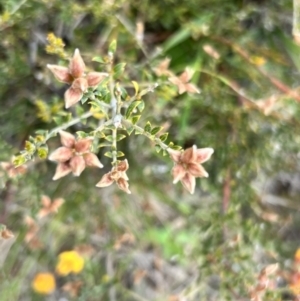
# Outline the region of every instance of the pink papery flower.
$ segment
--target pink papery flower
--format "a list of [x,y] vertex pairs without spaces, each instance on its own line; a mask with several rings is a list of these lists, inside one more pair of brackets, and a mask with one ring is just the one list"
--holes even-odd
[[100,181],[95,185],[98,187],[105,187],[109,186],[115,182],[116,182],[119,188],[129,194],[131,194],[131,191],[129,190],[128,177],[126,173],[129,167],[127,159],[126,159],[122,161],[121,161],[115,166],[113,167],[111,171],[103,175],[103,176]]
[[201,164],[209,160],[214,151],[212,148],[207,148],[197,149],[197,145],[193,145],[193,146],[183,151],[178,151],[170,149],[169,148],[168,152],[175,164],[172,170],[173,179],[173,183],[175,184],[180,181],[186,190],[187,190],[192,194],[194,193],[196,181],[195,178],[200,177],[208,177],[208,174]]
[[[13,163],[9,162],[0,162],[0,166],[7,174],[9,178],[14,178],[20,175],[22,175],[26,173],[27,169],[28,168],[24,165],[16,167],[15,167]],[[1,177],[1,173],[0,175]]]
[[79,176],[85,168],[87,166],[102,168],[103,166],[96,155],[90,151],[91,144],[93,142],[91,138],[86,138],[80,139],[76,141],[75,137],[71,134],[64,131],[60,131],[59,134],[60,134],[61,142],[63,146],[57,149],[49,156],[49,160],[58,162],[55,174],[52,180],[56,180],[67,175],[72,172],[74,176]]
[[177,86],[179,95],[180,94],[183,94],[184,92],[195,93],[200,93],[200,91],[194,84],[190,83],[189,82],[193,75],[193,71],[187,68],[186,69],[179,77],[173,76],[169,78],[169,81],[175,85]]
[[153,69],[155,73],[158,77],[163,76],[167,76],[174,77],[173,73],[169,70],[169,65],[171,60],[168,58],[166,58],[162,61],[154,68]]
[[95,87],[109,74],[98,72],[89,72],[86,76],[84,72],[85,68],[85,64],[82,58],[78,49],[76,49],[73,57],[70,61],[69,68],[61,66],[48,64],[47,66],[54,75],[56,79],[60,81],[71,85],[70,89],[67,89],[64,95],[65,101],[65,107],[68,108],[79,102],[83,95],[86,91],[88,87]]

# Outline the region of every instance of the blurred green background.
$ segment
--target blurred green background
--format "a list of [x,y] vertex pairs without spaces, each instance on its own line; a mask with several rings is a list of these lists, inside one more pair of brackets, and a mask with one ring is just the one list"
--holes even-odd
[[[145,97],[146,107],[140,125],[149,120],[153,125],[164,125],[172,142],[186,148],[194,145],[215,148],[214,156],[204,166],[211,177],[198,180],[195,194],[191,196],[179,185],[173,186],[170,171],[172,167],[171,160],[156,153],[154,147],[145,137],[132,135],[120,144],[130,166],[128,173],[132,195],[127,195],[113,186],[103,189],[94,187],[103,174],[103,170],[88,169],[78,178],[68,176],[56,182],[51,181],[56,165],[46,160],[31,161],[26,175],[11,179],[1,172],[0,223],[5,224],[17,237],[0,271],[0,301],[51,300],[129,301],[134,300],[176,301],[221,300],[249,300],[262,269],[273,262],[279,264],[273,287],[261,300],[292,300],[296,298],[289,289],[294,272],[293,257],[300,243],[299,229],[300,185],[299,156],[300,134],[299,47],[292,39],[293,10],[292,0],[188,0],[143,1],[51,0],[6,0],[0,3],[0,160],[7,162],[24,147],[24,141],[38,129],[50,129],[56,126],[53,118],[63,106],[64,85],[55,82],[46,64],[67,64],[61,58],[46,53],[47,35],[52,32],[64,41],[66,52],[71,56],[75,48],[79,48],[86,64],[99,72],[102,66],[91,61],[94,56],[106,54],[110,41],[118,39],[116,62],[127,62],[126,72],[120,84],[133,94],[131,79],[145,86],[158,82],[160,87]],[[87,256],[85,269],[78,275],[56,278],[56,291],[48,296],[39,295],[30,288],[35,273],[46,271],[54,273],[59,252],[81,248],[93,250]],[[178,96],[175,88],[157,78],[153,70],[166,56],[171,59],[170,70],[179,75],[187,66],[195,70],[192,82],[201,89],[201,94],[185,94]],[[38,245],[26,243],[26,236],[34,226],[26,221],[26,215],[34,219],[41,208],[41,195],[47,195],[52,199],[63,197],[65,201],[56,214],[36,222]],[[73,295],[63,286],[76,280],[82,281],[82,286]],[[59,146],[58,138],[49,141],[50,152]],[[109,171],[109,161],[100,150],[99,157]],[[76,125],[68,131],[86,130],[85,125]]]

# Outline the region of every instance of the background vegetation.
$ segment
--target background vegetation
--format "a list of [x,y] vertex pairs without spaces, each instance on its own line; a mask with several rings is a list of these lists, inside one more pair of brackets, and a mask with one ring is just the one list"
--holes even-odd
[[[128,173],[132,195],[127,195],[111,186],[105,189],[96,188],[95,184],[101,177],[104,171],[86,170],[79,179],[71,176],[52,182],[55,164],[44,159],[31,162],[25,175],[12,179],[3,171],[1,175],[0,223],[5,224],[17,237],[0,271],[0,301],[29,300],[116,300],[169,300],[251,300],[296,300],[299,279],[294,254],[300,243],[299,197],[300,193],[299,154],[300,137],[299,46],[292,40],[292,23],[293,9],[291,1],[281,0],[258,1],[250,0],[128,1],[64,0],[8,0],[0,4],[0,93],[1,105],[0,160],[6,162],[23,148],[25,140],[38,129],[50,129],[56,126],[58,114],[63,107],[63,94],[66,87],[55,82],[46,65],[65,63],[61,57],[46,51],[47,35],[52,32],[63,40],[66,52],[71,56],[75,48],[79,48],[87,64],[99,70],[99,65],[91,61],[92,57],[106,54],[109,43],[114,39],[118,40],[117,61],[128,63],[121,84],[133,92],[131,80],[138,81],[142,87],[159,81],[159,87],[145,98],[146,107],[141,124],[149,120],[156,125],[164,125],[172,141],[186,148],[195,144],[199,147],[211,147],[215,149],[214,157],[204,165],[211,177],[198,180],[195,194],[191,196],[179,185],[173,186],[170,174],[172,160],[156,153],[153,145],[142,136],[130,136],[122,145],[130,166]],[[56,291],[46,297],[37,293],[30,287],[35,275],[40,272],[54,272],[59,253],[75,249],[85,257],[85,267],[80,274],[63,277],[56,276]],[[202,89],[200,94],[185,94],[178,96],[175,88],[156,76],[153,69],[166,57],[171,58],[170,69],[179,75],[187,65],[195,71],[192,82]],[[64,198],[65,202],[57,212],[41,220],[36,218],[41,208],[41,195],[48,195],[51,199]],[[271,278],[266,292],[258,287],[269,272]],[[50,151],[56,149],[60,142],[55,138],[49,142]],[[109,166],[109,162],[100,151],[99,156],[104,165]],[[73,126],[73,132],[80,130],[80,126]],[[27,239],[32,233],[34,240]]]

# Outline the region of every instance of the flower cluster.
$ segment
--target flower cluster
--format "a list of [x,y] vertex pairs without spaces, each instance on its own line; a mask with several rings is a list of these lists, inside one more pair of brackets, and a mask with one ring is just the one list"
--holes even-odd
[[[73,251],[66,251],[59,254],[58,258],[58,262],[56,266],[56,273],[61,276],[66,276],[71,273],[76,274],[80,273],[84,267],[84,259],[77,251],[71,250]],[[36,274],[32,282],[32,287],[34,291],[40,294],[47,295],[52,293],[56,288],[56,283],[55,278],[53,274],[48,272],[40,273]]]
[[84,92],[86,92],[88,87],[94,88],[109,74],[100,72],[89,72],[86,76],[84,72],[85,68],[85,64],[82,58],[78,49],[76,49],[73,57],[71,60],[68,68],[57,65],[53,65],[49,64],[47,66],[54,75],[56,79],[60,81],[71,85],[70,89],[67,89],[64,96],[65,100],[65,107],[68,108],[79,102],[82,97]]
[[195,188],[195,182],[196,184],[195,178],[200,177],[208,177],[208,174],[201,164],[209,160],[214,151],[212,148],[205,148],[197,149],[196,144],[184,151],[178,151],[170,149],[168,151],[170,156],[175,164],[172,170],[173,180],[174,185],[180,180],[185,189],[187,189],[193,195]]
[[[65,93],[66,109],[79,102],[85,92],[90,86],[94,91],[107,75],[109,80],[102,83],[106,86],[103,96],[100,91],[94,92],[92,106],[96,106],[100,111],[104,108],[108,112],[107,117],[110,117],[109,123],[114,125],[115,128],[103,127],[104,130],[111,130],[113,134],[106,137],[105,139],[111,142],[111,152],[107,152],[107,156],[113,158],[111,171],[103,175],[101,179],[96,185],[98,187],[106,187],[116,182],[119,188],[129,194],[132,192],[129,190],[128,177],[126,173],[129,167],[127,159],[121,161],[117,160],[119,152],[116,150],[119,137],[117,132],[124,118],[127,123],[128,129],[126,123],[124,129],[131,132],[135,130],[139,132],[146,133],[148,138],[159,140],[158,146],[168,151],[175,164],[172,173],[176,184],[179,180],[190,193],[195,193],[195,177],[208,177],[207,173],[201,164],[208,160],[213,152],[213,148],[208,148],[198,149],[194,146],[184,151],[180,151],[172,150],[169,145],[163,143],[167,137],[163,135],[155,136],[160,131],[160,127],[152,127],[149,121],[143,129],[135,125],[140,116],[130,116],[137,109],[141,113],[144,106],[143,101],[139,100],[146,90],[139,92],[138,83],[133,81],[136,93],[131,101],[130,105],[124,105],[121,93],[118,92],[114,79],[124,68],[124,63],[114,66],[113,53],[109,52],[110,59],[105,61],[108,73],[100,72],[89,72],[86,76],[85,72],[85,64],[78,49],[76,49],[68,67],[64,67],[56,65],[48,65],[48,67],[57,79],[62,82],[72,85]],[[86,166],[103,167],[97,156],[91,152],[92,138],[85,138],[76,140],[73,135],[62,130],[59,132],[62,145],[49,156],[50,160],[58,162],[55,174],[52,180],[56,180],[72,172],[76,176],[80,175]],[[158,77],[164,76],[168,78],[169,82],[177,86],[179,95],[185,92],[192,93],[200,93],[198,88],[190,82],[194,72],[190,69],[186,68],[183,73],[177,76],[173,72],[169,70],[170,59],[167,58],[157,66],[153,70]],[[125,117],[121,115],[121,108],[126,108],[126,112]],[[104,62],[101,58],[96,57],[95,61]],[[115,43],[111,44],[110,49],[115,49]]]

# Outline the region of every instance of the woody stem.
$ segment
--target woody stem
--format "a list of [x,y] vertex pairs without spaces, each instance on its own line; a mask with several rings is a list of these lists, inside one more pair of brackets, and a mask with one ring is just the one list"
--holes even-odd
[[[108,67],[109,75],[109,86],[111,97],[110,105],[111,107],[111,121],[113,122],[116,116],[118,109],[118,102],[116,98],[114,93],[115,91],[115,85],[113,77],[113,60],[112,60]],[[112,130],[112,163],[114,164],[117,160],[117,129],[115,128],[113,129]]]
[[92,115],[96,113],[94,112],[89,111],[77,118],[73,119],[72,120],[57,127],[53,129],[47,134],[45,138],[45,142],[55,135],[56,134],[62,130],[66,129],[80,122],[84,119],[86,119],[92,116]]
[[145,136],[151,140],[156,142],[162,149],[166,150],[170,147],[169,146],[162,142],[159,138],[154,135],[152,135],[144,130],[144,129],[134,124],[127,120],[122,120],[123,125],[126,127],[132,127]]

